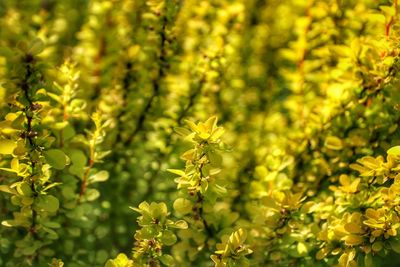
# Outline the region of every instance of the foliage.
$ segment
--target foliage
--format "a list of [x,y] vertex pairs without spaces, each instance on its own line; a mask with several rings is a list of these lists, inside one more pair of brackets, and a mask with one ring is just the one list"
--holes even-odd
[[5,0],[0,3],[0,266],[108,266],[336,266],[341,267],[398,266],[400,249],[400,107],[399,76],[400,62],[398,1],[274,0],[269,1],[253,0],[69,0]]

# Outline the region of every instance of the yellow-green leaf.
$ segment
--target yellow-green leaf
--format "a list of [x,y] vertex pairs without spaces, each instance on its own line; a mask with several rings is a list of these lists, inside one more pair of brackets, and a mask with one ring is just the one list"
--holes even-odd
[[388,156],[389,155],[398,156],[400,155],[400,146],[396,146],[391,148],[387,151]]
[[89,177],[88,182],[91,183],[102,182],[107,181],[109,177],[109,173],[107,171],[103,170]]
[[191,201],[188,200],[184,198],[179,198],[174,201],[173,206],[174,210],[180,215],[185,215],[191,212],[192,210],[192,205]]
[[161,237],[161,242],[165,245],[170,246],[176,243],[177,239],[176,235],[171,231],[169,230],[164,230]]
[[343,148],[342,140],[337,137],[333,136],[328,136],[325,142],[325,146],[329,149],[334,150],[339,150]]
[[363,237],[356,235],[349,235],[344,238],[346,245],[348,245],[352,246],[361,244],[364,240]]
[[14,150],[17,146],[17,143],[11,140],[5,139],[1,140],[0,141],[0,154],[12,154]]

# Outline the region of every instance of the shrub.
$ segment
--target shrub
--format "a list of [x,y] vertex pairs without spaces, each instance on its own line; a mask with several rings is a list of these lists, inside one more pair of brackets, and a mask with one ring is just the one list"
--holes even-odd
[[91,0],[73,1],[37,0],[4,0],[0,5],[0,266],[105,266],[109,267],[150,266],[397,266],[400,249],[400,192],[399,71],[400,66],[398,0],[333,1],[185,0]]

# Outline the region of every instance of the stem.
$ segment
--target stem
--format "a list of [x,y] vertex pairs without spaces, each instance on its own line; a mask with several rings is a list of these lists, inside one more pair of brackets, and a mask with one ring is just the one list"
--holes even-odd
[[101,95],[101,86],[102,68],[101,64],[106,53],[107,47],[106,39],[103,34],[100,35],[99,48],[99,49],[97,54],[95,58],[94,57],[95,68],[93,72],[93,76],[97,79],[94,85],[94,93],[91,98],[93,102],[95,100]]
[[[212,230],[203,216],[203,208],[204,196],[199,192],[201,191],[197,191],[197,203],[199,204],[198,213],[199,218],[201,219],[208,236],[212,238],[213,234]],[[203,174],[202,170],[204,166],[203,162],[202,164],[200,164],[198,171],[199,169],[200,177],[199,186],[201,186],[201,182],[204,177]],[[199,158],[199,160],[200,160],[207,155],[203,152]]]
[[190,109],[194,106],[196,97],[201,94],[201,92],[203,88],[204,82],[205,84],[206,78],[204,74],[203,74],[199,82],[197,87],[190,96],[189,99],[189,101],[185,107],[182,111],[177,120],[178,127],[179,126],[180,126],[184,117],[186,116]]
[[[34,176],[35,173],[36,161],[31,154],[36,151],[37,147],[34,138],[36,134],[33,130],[33,113],[35,109],[33,101],[30,96],[29,89],[31,89],[29,82],[29,80],[34,72],[32,66],[30,65],[34,60],[33,55],[27,54],[23,62],[26,64],[26,73],[23,79],[21,84],[21,88],[23,91],[25,99],[28,101],[28,106],[24,107],[24,112],[27,122],[24,137],[28,140],[30,147],[29,159],[31,168],[31,172],[29,177],[30,187],[33,193],[34,199],[37,195]],[[39,240],[36,227],[37,225],[37,214],[36,210],[31,207],[32,213],[32,217],[31,224],[28,230],[29,232],[35,240]],[[32,261],[35,262],[38,260],[36,252],[32,257]]]
[[[205,75],[203,75],[199,82],[197,87],[190,96],[187,104],[182,110],[177,120],[177,126],[181,126],[183,120],[191,108],[194,106],[196,97],[200,94],[204,84],[205,80]],[[148,190],[142,199],[145,200],[149,198],[150,198],[153,193],[154,189],[153,182],[161,171],[162,164],[165,160],[169,154],[166,152],[159,151],[156,161],[157,161],[157,168],[150,179]],[[171,129],[171,134],[170,134],[166,137],[165,146],[165,147],[169,147],[171,145],[173,132]]]
[[398,8],[398,0],[394,0],[394,3],[395,13],[391,18],[389,22],[385,25],[385,34],[387,38],[390,36],[391,27],[395,21],[397,16],[398,10],[397,12]]
[[203,202],[204,198],[199,191],[198,193],[197,191],[197,203],[199,204],[198,213],[199,218],[201,219],[208,236],[211,237],[213,236],[213,234],[212,230],[203,216]]
[[[88,166],[87,166],[83,176],[82,178],[82,182],[80,188],[80,192],[77,201],[78,205],[81,201],[81,199],[84,194],[86,191],[87,185],[87,181],[90,171],[92,168],[94,164],[94,151],[95,153],[94,141],[93,144],[90,145],[90,157]],[[95,138],[94,136],[94,138],[93,141]]]
[[128,94],[129,90],[134,78],[132,74],[132,63],[128,60],[125,64],[125,73],[123,78],[122,81],[123,86],[122,87],[122,100],[123,100],[121,109],[116,117],[116,118],[120,118],[118,123],[117,125],[118,129],[116,138],[115,139],[115,143],[117,144],[121,143],[122,139],[122,137],[123,129],[121,125],[122,119],[128,112],[127,106],[128,100]]
[[166,15],[163,15],[162,20],[162,28],[160,34],[160,54],[158,58],[159,64],[158,72],[157,77],[152,80],[153,88],[153,92],[148,100],[137,121],[135,130],[124,143],[124,146],[130,145],[138,133],[142,130],[144,123],[156,97],[159,95],[160,91],[161,82],[165,76],[165,72],[164,68],[167,66],[166,57],[166,49],[165,44],[167,39],[166,32],[167,23],[168,21]]

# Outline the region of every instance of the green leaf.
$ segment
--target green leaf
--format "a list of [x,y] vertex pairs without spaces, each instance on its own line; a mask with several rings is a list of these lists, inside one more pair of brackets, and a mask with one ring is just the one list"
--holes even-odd
[[395,252],[400,254],[400,240],[392,240],[391,239],[390,244],[392,248]]
[[29,206],[33,204],[34,200],[34,198],[28,197],[21,197],[21,203],[25,206]]
[[37,197],[35,201],[35,206],[38,211],[52,212],[56,212],[59,208],[59,200],[55,197],[51,195],[40,195],[42,196]]
[[108,180],[109,177],[109,173],[106,171],[103,170],[89,177],[88,181],[89,183],[90,185],[90,183],[103,182],[107,180]]
[[45,151],[44,154],[46,160],[49,165],[56,169],[61,170],[66,166],[67,162],[67,157],[63,151],[58,149],[52,149]]
[[220,196],[222,196],[226,194],[227,193],[227,189],[226,188],[219,185],[218,184],[214,184],[213,190],[216,191],[214,192]]
[[48,222],[43,222],[42,225],[49,228],[59,228],[62,226],[58,223],[56,222],[46,221]]
[[207,180],[203,179],[201,182],[200,192],[204,195],[207,191],[208,189],[208,185],[209,185]]
[[117,266],[114,262],[114,260],[111,260],[111,259],[107,261],[105,265],[105,267],[117,267]]
[[160,257],[159,256],[159,260],[165,265],[168,266],[172,266],[174,263],[175,262],[173,257],[170,255],[165,254]]
[[31,256],[35,254],[38,248],[35,246],[25,246],[27,247],[23,247],[21,250],[21,253],[25,256]]
[[69,172],[81,178],[83,178],[82,177],[84,173],[85,167],[87,164],[87,158],[85,154],[81,150],[77,150],[77,149],[69,152],[68,154],[71,160],[71,165],[69,168]]
[[0,47],[0,56],[9,57],[13,56],[14,52],[11,48],[3,46],[4,47]]
[[21,182],[16,185],[16,189],[19,195],[25,196],[28,197],[32,196],[32,192],[33,193],[30,186],[25,182]]
[[211,151],[207,153],[207,156],[210,161],[211,165],[216,166],[220,166],[222,163],[222,157],[221,155],[214,151]]
[[36,38],[29,44],[29,48],[28,53],[35,55],[39,54],[43,51],[45,47],[44,43],[41,39],[37,38]]
[[55,182],[57,183],[52,183],[48,185],[44,188],[43,187],[42,192],[44,192],[48,190],[49,190],[49,189],[62,184],[63,183]]
[[143,228],[138,231],[137,232],[139,238],[140,236],[140,239],[152,239],[156,237],[159,233],[160,232],[156,230],[155,227],[151,226],[144,226]]
[[66,126],[63,131],[64,131],[64,141],[70,140],[72,138],[76,135],[75,129],[69,124],[67,125]]
[[47,95],[51,98],[57,102],[62,103],[61,97],[57,94],[51,93],[52,92],[47,92]]
[[2,139],[4,140],[0,140],[0,154],[12,154],[14,150],[17,146],[16,142],[6,139]]
[[176,243],[177,239],[176,235],[171,231],[169,230],[164,230],[161,237],[161,242],[165,245],[170,246]]
[[192,133],[191,132],[191,131],[186,128],[182,127],[175,127],[174,130],[178,135],[182,136],[186,136]]
[[100,195],[100,192],[96,189],[92,188],[90,188],[86,190],[85,196],[88,201],[93,201],[97,199]]
[[373,262],[372,255],[370,254],[366,254],[364,258],[364,263],[365,267],[373,267]]

